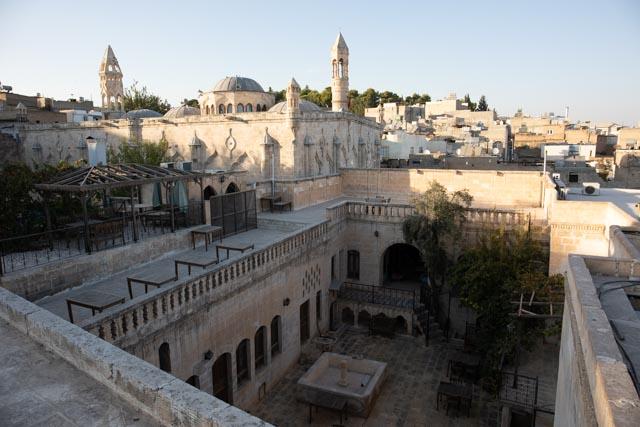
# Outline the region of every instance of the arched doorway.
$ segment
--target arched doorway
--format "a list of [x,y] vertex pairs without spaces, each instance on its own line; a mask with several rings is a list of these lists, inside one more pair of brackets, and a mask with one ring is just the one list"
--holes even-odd
[[224,353],[216,360],[212,368],[213,394],[216,397],[232,405],[231,376],[231,353]]
[[238,192],[240,191],[239,189],[235,183],[231,182],[228,186],[225,192],[226,194]]
[[354,313],[349,307],[345,307],[342,311],[341,318],[342,322],[346,324],[351,326],[354,325]]
[[159,348],[159,365],[160,369],[166,372],[171,372],[171,368],[170,349],[169,344],[165,342]]
[[398,243],[392,245],[385,250],[383,257],[383,284],[389,286],[410,289],[419,289],[421,276],[425,273],[425,268],[418,249],[411,245],[403,243]]
[[365,328],[370,328],[371,319],[371,315],[365,310],[363,310],[359,312],[358,317],[358,326]]
[[204,198],[204,200],[208,200],[212,197],[216,195],[216,191],[215,190],[212,186],[208,185],[204,190],[203,194]]

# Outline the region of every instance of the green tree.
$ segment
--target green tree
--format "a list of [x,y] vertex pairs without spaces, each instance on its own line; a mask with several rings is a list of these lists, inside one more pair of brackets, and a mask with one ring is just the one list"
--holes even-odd
[[269,86],[268,91],[269,93],[274,95],[275,99],[275,103],[278,103],[286,100],[286,90],[284,89],[279,91],[275,91],[270,87]]
[[431,95],[425,94],[420,95],[416,93],[413,93],[415,94],[405,97],[405,102],[408,106],[409,105],[421,104],[432,101],[430,96]]
[[393,92],[388,91],[384,91],[379,94],[379,102],[382,103],[402,102],[402,98],[400,96]]
[[137,81],[133,81],[135,82],[129,87],[125,89],[124,100],[124,105],[125,111],[129,111],[139,109],[147,109],[156,111],[162,114],[166,113],[171,107],[167,100],[163,100],[158,96],[149,92],[146,86],[140,88]]
[[465,94],[465,95],[462,101],[463,103],[467,103],[468,106],[471,111],[475,111],[476,109],[476,103],[472,102],[470,97],[469,94]]
[[488,105],[486,99],[484,95],[482,95],[479,100],[478,103],[477,107],[477,111],[487,111],[488,109]]
[[[450,282],[457,291],[464,305],[473,309],[478,317],[475,337],[479,347],[478,351],[486,357],[485,376],[497,376],[503,359],[514,354],[518,346],[531,347],[545,330],[545,324],[539,320],[516,321],[511,314],[516,310],[511,301],[517,300],[521,292],[529,295],[535,291],[536,300],[551,299],[563,289],[563,279],[561,275],[548,277],[546,273],[548,259],[541,244],[533,239],[529,231],[522,229],[507,233],[502,230],[490,231],[480,236],[479,241],[474,247],[465,251],[452,269]],[[537,308],[527,307],[531,312]]]
[[133,163],[153,165],[159,165],[160,163],[168,160],[167,154],[168,148],[168,142],[163,140],[157,143],[151,142],[143,142],[132,144],[124,142],[118,146],[118,151],[116,152],[110,148],[107,153],[108,155],[108,163]]
[[446,188],[436,181],[432,181],[429,188],[422,194],[415,196],[412,200],[416,213],[405,219],[403,226],[403,234],[406,242],[415,246],[419,249],[429,277],[433,285],[438,287],[444,284],[447,270],[450,262],[446,247],[452,248],[460,240],[462,226],[466,219],[466,212],[472,201],[472,197],[466,190],[456,191],[452,193],[447,192]]
[[199,103],[197,99],[187,99],[185,98],[183,102],[183,104],[191,107],[199,108]]

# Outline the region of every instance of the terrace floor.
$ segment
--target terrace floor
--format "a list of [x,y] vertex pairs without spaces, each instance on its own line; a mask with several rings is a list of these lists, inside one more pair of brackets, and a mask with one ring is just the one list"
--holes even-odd
[[[364,329],[349,327],[335,345],[332,351],[352,355],[361,355],[365,358],[387,363],[387,377],[367,419],[350,416],[344,425],[349,426],[494,426],[498,425],[499,405],[474,385],[471,417],[459,417],[447,416],[444,409],[436,410],[437,389],[440,381],[445,381],[449,356],[458,349],[456,345],[442,341],[433,343],[427,348],[422,337],[397,336],[393,339],[370,335]],[[311,356],[304,363],[294,365],[282,380],[269,391],[264,399],[254,407],[249,412],[274,425],[283,426],[309,425],[309,410],[308,405],[296,399],[297,381],[319,356],[321,352],[310,350]],[[558,346],[544,343],[534,353],[523,355],[519,372],[524,375],[540,375],[540,393],[538,403],[552,408],[555,400],[555,382],[557,369]],[[314,409],[312,425],[321,426],[334,425],[339,422],[339,414],[320,407],[317,413]],[[553,416],[538,413],[536,427],[553,426]]]

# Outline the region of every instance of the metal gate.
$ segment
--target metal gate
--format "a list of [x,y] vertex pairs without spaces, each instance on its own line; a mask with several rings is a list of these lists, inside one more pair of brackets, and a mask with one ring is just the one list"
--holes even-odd
[[219,226],[223,228],[223,237],[252,229],[257,228],[256,194],[254,189],[245,191],[218,195],[210,198],[211,218],[211,224],[215,226]]

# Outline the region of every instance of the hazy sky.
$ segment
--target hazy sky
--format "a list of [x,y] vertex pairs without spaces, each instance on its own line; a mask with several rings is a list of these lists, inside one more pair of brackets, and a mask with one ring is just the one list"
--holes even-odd
[[293,75],[300,84],[320,89],[330,84],[329,50],[340,29],[350,48],[350,86],[361,91],[369,87],[405,94],[427,92],[436,100],[453,91],[461,97],[468,92],[474,100],[484,93],[490,105],[501,114],[512,114],[521,106],[529,115],[550,111],[561,114],[568,105],[572,119],[637,123],[640,117],[640,0],[580,1],[456,1],[418,2],[332,1],[230,1],[219,3],[200,1],[50,1],[0,0],[0,82],[13,86],[16,93],[31,94],[39,93],[61,99],[81,95],[99,102],[98,66],[107,44],[111,44],[123,70],[125,87],[136,80],[174,104],[185,98],[197,98],[197,89],[207,90],[226,75],[241,75],[256,79],[265,88],[282,89]]

